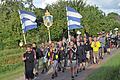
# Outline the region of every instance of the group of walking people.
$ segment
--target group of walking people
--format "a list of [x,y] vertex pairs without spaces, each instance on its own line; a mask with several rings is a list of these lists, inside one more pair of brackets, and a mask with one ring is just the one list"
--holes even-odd
[[[90,64],[99,64],[101,58],[102,59],[103,59],[105,54],[111,54],[112,43],[111,42],[111,37],[109,33],[102,33],[102,32],[97,35],[99,36],[93,36],[89,35],[89,37],[86,33],[83,37],[80,33],[75,37],[76,36],[69,36],[70,38],[70,40],[67,40],[67,39],[63,37],[63,39],[57,42],[45,43],[47,44],[42,43],[38,48],[35,42],[32,44],[27,44],[26,47],[26,51],[23,56],[23,60],[25,63],[25,78],[26,80],[30,80],[34,79],[34,77],[38,75],[39,67],[39,59],[43,60],[42,61],[41,72],[43,74],[47,72],[52,68],[51,78],[53,79],[57,77],[58,76],[60,71],[64,72],[69,68],[71,72],[71,79],[74,80],[75,77],[77,77],[79,72],[86,69],[86,67]],[[118,35],[118,39],[119,37],[120,39],[120,35]],[[118,40],[120,41],[119,39]]]

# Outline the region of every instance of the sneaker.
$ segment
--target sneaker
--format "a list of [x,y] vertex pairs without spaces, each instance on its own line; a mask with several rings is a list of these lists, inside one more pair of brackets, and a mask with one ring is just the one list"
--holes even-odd
[[62,72],[64,73],[65,71],[63,68]]
[[74,80],[74,76],[71,76],[72,80]]
[[54,79],[54,73],[51,78]]
[[61,68],[58,68],[59,73],[61,70]]
[[85,70],[85,67],[82,69]]
[[31,80],[36,80],[38,78],[36,77],[34,77],[34,79]]
[[76,73],[75,77],[79,76],[77,75]]
[[45,73],[44,72],[44,70],[42,70],[41,74]]
[[74,76],[71,76],[71,78],[74,78]]
[[77,70],[77,75],[79,72],[79,70]]
[[100,58],[103,59],[103,57]]
[[58,75],[56,71],[55,73],[55,77],[59,76]]
[[82,72],[82,69],[80,69],[79,72]]
[[39,76],[38,75],[38,71],[36,74],[35,72],[35,77]]

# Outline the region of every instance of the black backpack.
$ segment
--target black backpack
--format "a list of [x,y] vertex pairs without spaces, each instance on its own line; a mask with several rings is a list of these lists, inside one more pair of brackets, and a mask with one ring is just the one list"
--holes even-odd
[[36,51],[36,57],[40,57],[39,58],[43,57],[43,53],[40,48],[37,48]]

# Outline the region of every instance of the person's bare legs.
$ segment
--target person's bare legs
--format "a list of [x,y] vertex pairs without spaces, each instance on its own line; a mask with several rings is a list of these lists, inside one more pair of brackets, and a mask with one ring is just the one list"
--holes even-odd
[[74,73],[77,78],[77,67],[78,69],[77,65],[77,63],[74,68]]
[[85,70],[85,69],[86,65],[85,67],[86,63],[84,61],[82,64],[83,70]]
[[75,67],[71,66],[71,78],[74,79],[74,68]]
[[96,61],[95,53],[93,53],[93,55],[94,61],[93,59],[95,65]]

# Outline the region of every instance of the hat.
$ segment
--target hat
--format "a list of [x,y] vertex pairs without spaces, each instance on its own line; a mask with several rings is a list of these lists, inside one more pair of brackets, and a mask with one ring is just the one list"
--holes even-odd
[[97,34],[99,35],[101,33],[98,32]]
[[79,31],[77,31],[78,36],[80,34],[82,33]]
[[113,29],[117,31],[119,29],[117,28]]
[[102,34],[105,34],[104,30],[103,32],[102,30]]

